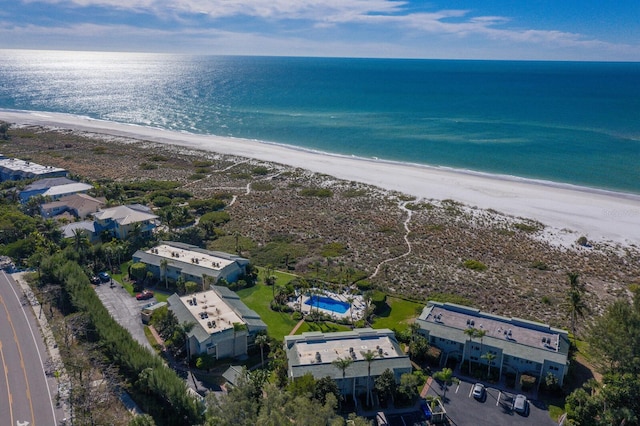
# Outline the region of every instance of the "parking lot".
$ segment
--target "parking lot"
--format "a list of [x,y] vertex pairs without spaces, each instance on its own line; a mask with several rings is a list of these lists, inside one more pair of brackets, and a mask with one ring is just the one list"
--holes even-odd
[[118,283],[115,280],[113,286],[107,283],[100,284],[95,287],[98,296],[113,318],[130,332],[133,338],[149,349],[153,349],[144,334],[144,326],[142,323],[140,315],[142,307],[151,302],[155,301],[155,298],[144,300],[137,300],[132,296]]
[[[444,405],[450,424],[460,426],[509,426],[513,425],[550,426],[557,424],[549,417],[549,413],[545,406],[538,401],[528,400],[528,413],[524,415],[514,412],[512,408],[516,393],[497,389],[487,385],[484,398],[480,400],[475,399],[472,394],[472,390],[474,383],[461,381],[458,385],[454,384],[447,391]],[[438,383],[433,381],[427,395],[436,396],[442,396],[442,391]]]

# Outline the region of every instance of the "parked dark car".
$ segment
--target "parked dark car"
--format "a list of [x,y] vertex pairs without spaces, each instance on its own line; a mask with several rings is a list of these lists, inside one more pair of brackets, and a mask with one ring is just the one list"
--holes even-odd
[[99,285],[101,282],[100,278],[96,275],[90,277],[90,281],[92,284]]
[[152,298],[154,295],[153,291],[147,290],[143,290],[142,292],[137,294],[136,297],[137,300],[146,300]]
[[103,271],[103,272],[98,273],[98,277],[100,280],[100,281],[104,283],[112,281],[110,275],[106,272]]

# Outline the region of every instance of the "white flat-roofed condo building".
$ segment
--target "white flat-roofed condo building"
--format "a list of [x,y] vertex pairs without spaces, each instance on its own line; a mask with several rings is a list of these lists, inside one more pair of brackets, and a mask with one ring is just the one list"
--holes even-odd
[[68,172],[64,169],[51,166],[46,166],[34,163],[30,161],[23,160],[12,158],[8,158],[0,155],[0,181],[18,180],[38,178],[61,177],[67,176]]
[[187,335],[188,356],[207,353],[217,359],[242,356],[246,355],[249,347],[254,344],[255,338],[258,333],[266,330],[266,326],[257,313],[247,307],[234,292],[225,287],[214,286],[210,290],[180,297],[178,294],[174,294],[168,298],[169,307],[180,323],[191,323],[196,324]]
[[[478,309],[453,304],[429,301],[416,322],[421,327],[419,332],[429,340],[429,344],[442,350],[442,364],[446,363],[448,359],[465,360],[486,365],[490,361],[492,368],[498,369],[500,376],[507,373],[515,374],[517,384],[522,373],[538,378],[538,385],[544,380],[548,373],[553,373],[561,386],[568,371],[568,355],[570,343],[567,332],[541,323],[515,318],[509,318],[482,312]],[[464,332],[472,328],[475,332]]]
[[138,250],[133,256],[134,262],[141,262],[147,264],[147,270],[153,273],[155,278],[162,281],[165,279],[165,274],[168,279],[175,280],[182,276],[185,281],[192,281],[203,285],[203,276],[210,277],[213,284],[223,279],[229,282],[236,282],[246,271],[246,267],[249,263],[248,259],[231,254],[203,249],[193,245],[183,243],[166,241],[146,251]]
[[[300,335],[286,335],[284,345],[288,360],[289,378],[294,379],[303,376],[307,373],[311,373],[317,380],[328,376],[336,381],[340,390],[343,395],[352,395],[355,399],[357,395],[366,393],[370,369],[370,385],[372,389],[374,379],[379,376],[387,369],[393,372],[396,382],[400,381],[401,374],[412,372],[411,360],[401,349],[395,337],[395,333],[388,329],[380,329],[363,328],[345,332],[324,333],[318,332],[307,332]],[[333,363],[339,359],[351,359],[351,364],[343,371]],[[363,354],[370,351],[375,355],[370,365]]]

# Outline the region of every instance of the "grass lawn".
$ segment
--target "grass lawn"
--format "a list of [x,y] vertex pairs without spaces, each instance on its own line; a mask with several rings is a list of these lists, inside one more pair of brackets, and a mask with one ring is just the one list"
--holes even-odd
[[[271,275],[276,277],[276,285],[284,285],[294,279],[299,277],[297,275],[277,270],[273,270]],[[266,268],[261,267],[257,267],[258,271],[258,281],[264,283],[264,279]]]
[[347,331],[351,330],[350,327],[340,324],[329,322],[324,321],[320,322],[311,323],[307,322],[303,323],[297,331],[296,334],[302,334],[303,332],[314,331],[318,331],[326,333],[328,332],[332,332]]
[[129,281],[125,281],[124,279],[128,274],[128,268],[132,262],[130,261],[124,263],[120,265],[120,274],[115,274],[111,273],[111,277],[116,281],[122,285],[127,291],[127,292],[133,296],[136,294],[133,291],[133,284]]
[[398,298],[387,296],[386,302],[389,308],[380,314],[377,314],[373,324],[373,328],[378,329],[384,328],[395,329],[399,331],[405,330],[409,325],[419,314],[426,304],[413,302]]
[[258,284],[252,287],[240,290],[237,293],[243,302],[251,309],[258,313],[263,321],[267,324],[267,331],[269,336],[282,341],[284,336],[289,334],[297,322],[291,318],[291,314],[287,313],[275,312],[270,309],[270,303],[273,298],[272,287]]
[[562,414],[564,414],[564,408],[557,405],[554,405],[550,403],[548,406],[550,416],[553,421],[557,422]]

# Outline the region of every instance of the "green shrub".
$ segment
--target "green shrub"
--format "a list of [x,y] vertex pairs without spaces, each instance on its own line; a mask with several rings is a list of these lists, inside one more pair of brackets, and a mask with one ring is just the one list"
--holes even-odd
[[523,222],[514,224],[514,227],[519,230],[528,233],[533,233],[538,231],[542,229],[542,225],[536,222],[522,223]]
[[153,204],[157,207],[164,207],[169,205],[173,202],[172,201],[169,197],[163,196],[158,196],[152,199]]
[[195,210],[200,214],[204,214],[208,212],[220,210],[226,206],[225,202],[217,198],[208,198],[210,199],[194,200],[189,200],[189,207]]
[[372,289],[373,285],[372,283],[366,280],[361,280],[356,283],[357,288],[361,291],[367,291]]
[[146,268],[146,264],[145,264],[141,262],[136,262],[130,266],[129,273],[130,276],[135,280],[142,280],[146,278],[147,269]]
[[203,215],[200,219],[199,223],[203,228],[207,229],[212,226],[214,227],[218,227],[230,221],[230,216],[227,212],[223,211],[216,211],[212,212],[209,212]]
[[540,270],[545,271],[549,269],[546,263],[545,263],[541,261],[535,261],[531,264],[531,268],[532,268]]
[[194,173],[187,178],[190,180],[200,180],[205,178],[206,176],[205,174],[201,173]]
[[162,155],[158,154],[155,154],[149,157],[150,162],[151,161],[156,162],[164,162],[168,161],[168,158]]
[[333,192],[330,189],[326,188],[305,188],[300,191],[300,195],[304,196],[313,197],[317,197],[328,198],[333,196]]
[[302,319],[302,313],[298,311],[294,311],[296,312],[293,312],[292,317],[293,320],[298,321]]
[[273,190],[274,186],[271,184],[267,182],[256,182],[252,183],[251,188],[256,191],[260,191],[264,192]]
[[214,163],[213,161],[207,160],[196,160],[193,162],[193,166],[197,168],[203,168],[212,166]]
[[431,300],[443,303],[453,303],[458,304],[464,306],[473,306],[473,302],[465,297],[456,294],[446,293],[430,293],[427,300]]
[[366,196],[368,192],[364,189],[348,189],[342,193],[342,196],[346,198],[352,198]]
[[184,283],[185,287],[185,290],[186,294],[191,294],[197,292],[201,287],[199,284],[193,281],[188,281]]
[[373,290],[371,293],[371,302],[375,305],[380,305],[386,303],[386,299],[387,295],[383,292],[378,290]]
[[342,243],[338,242],[334,242],[325,245],[322,249],[321,254],[324,258],[333,257],[338,257],[347,254],[347,247]]
[[536,378],[535,377],[524,374],[522,374],[520,378],[520,383],[523,391],[527,391],[532,390],[536,382]]
[[487,266],[481,262],[473,259],[468,259],[463,262],[463,266],[469,269],[470,269],[478,271],[485,271],[487,268]]
[[144,180],[142,181],[130,182],[126,182],[122,183],[122,188],[126,191],[140,191],[147,192],[152,191],[167,190],[174,189],[182,185],[181,183],[173,181]]
[[588,246],[589,244],[588,240],[585,236],[581,236],[577,241],[577,244],[581,246]]
[[252,173],[255,175],[258,175],[263,176],[268,174],[269,173],[269,169],[267,167],[263,166],[257,166],[252,169]]
[[158,169],[158,165],[156,164],[144,162],[140,164],[139,167],[142,170],[154,170]]

